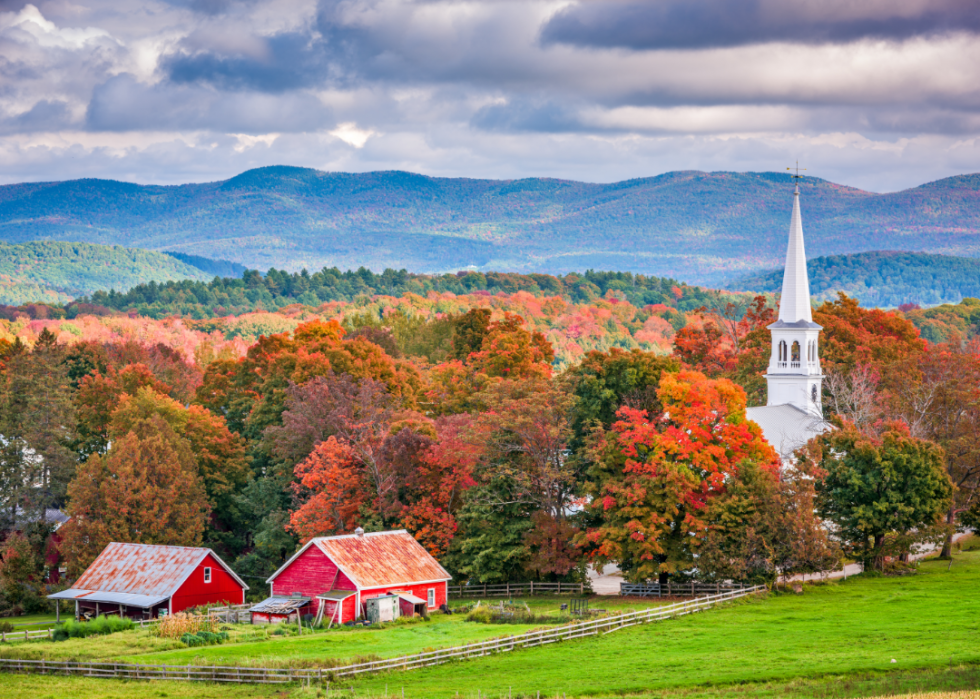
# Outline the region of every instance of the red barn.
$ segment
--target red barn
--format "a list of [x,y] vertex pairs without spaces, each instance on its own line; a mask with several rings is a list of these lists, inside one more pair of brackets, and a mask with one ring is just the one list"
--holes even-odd
[[[359,529],[352,535],[314,538],[303,547],[268,579],[272,597],[253,611],[253,622],[277,621],[274,608],[290,613],[319,615],[323,620],[338,624],[364,617],[366,599],[392,594],[400,596],[402,614],[426,613],[447,602],[447,585],[452,576],[405,530],[369,533]],[[285,600],[295,601],[290,606]]]
[[72,588],[47,596],[53,600],[74,600],[76,618],[83,613],[112,614],[136,618],[153,618],[207,604],[243,604],[247,585],[210,549],[200,548],[124,543],[110,543],[74,584]]

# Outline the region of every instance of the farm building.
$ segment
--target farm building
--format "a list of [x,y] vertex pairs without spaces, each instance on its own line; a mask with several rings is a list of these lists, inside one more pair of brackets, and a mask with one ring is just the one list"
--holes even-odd
[[405,530],[370,533],[357,529],[356,534],[312,539],[268,579],[271,598],[252,609],[253,623],[264,623],[296,619],[295,615],[312,614],[329,623],[343,623],[364,617],[368,611],[368,600],[381,597],[398,597],[397,603],[372,603],[372,616],[379,612],[385,617],[425,614],[447,602],[447,582],[452,578],[439,563]]
[[115,614],[133,618],[154,618],[201,605],[218,603],[242,604],[248,586],[210,549],[202,548],[124,543],[110,543],[74,584],[72,588],[47,596],[53,600],[74,600],[76,618],[83,615]]

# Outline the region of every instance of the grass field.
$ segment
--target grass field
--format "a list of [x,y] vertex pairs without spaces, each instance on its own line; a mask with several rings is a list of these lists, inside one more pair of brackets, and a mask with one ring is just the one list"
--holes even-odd
[[[242,625],[222,626],[230,630],[231,640],[221,645],[187,648],[175,640],[157,638],[150,630],[137,630],[104,636],[58,642],[43,640],[13,643],[0,648],[0,657],[12,658],[86,661],[109,660],[155,664],[240,665],[271,667],[306,667],[327,666],[363,657],[389,657],[484,640],[538,628],[542,624],[482,624],[467,622],[463,614],[445,615],[436,612],[429,620],[404,625],[398,624],[384,628],[372,627],[340,628],[297,635],[292,625],[283,628],[288,632],[286,636],[270,636],[279,627]],[[527,604],[535,614],[559,616],[561,604],[568,601],[568,597],[537,597],[526,599]],[[657,601],[608,599],[604,598],[599,601],[609,611],[649,607]],[[473,604],[472,600],[453,604]]]
[[356,687],[367,694],[380,692],[386,682],[399,681],[413,695],[434,699],[485,692],[491,696],[514,694],[553,696],[557,694],[598,696],[789,681],[809,678],[980,663],[980,553],[961,553],[948,573],[946,562],[924,562],[918,575],[897,578],[854,577],[845,582],[809,586],[804,595],[781,595],[735,603],[729,607],[653,625],[630,628],[606,636],[496,656],[394,676],[363,679]]
[[[803,595],[783,594],[737,602],[708,612],[656,624],[624,629],[611,634],[416,671],[381,675],[352,682],[356,699],[399,699],[403,687],[406,699],[534,697],[642,697],[680,699],[891,696],[930,691],[956,691],[980,688],[980,552],[960,552],[949,571],[945,562],[925,561],[917,575],[896,578],[854,577],[847,581],[808,586]],[[462,615],[434,616],[431,622],[382,629],[351,629],[202,648],[137,648],[101,657],[169,663],[315,664],[326,659],[357,656],[389,656],[524,631],[521,625],[483,625],[464,621]],[[238,687],[0,675],[0,695],[7,697],[156,697],[327,697],[321,688]],[[4,654],[69,645],[33,641],[4,648]],[[650,601],[601,600],[606,609],[649,606]],[[528,601],[536,612],[556,610],[559,600],[537,599]],[[108,644],[102,653],[131,637],[126,633],[87,642]],[[350,694],[333,689],[329,699],[343,699]]]
[[9,621],[16,627],[23,628],[46,628],[50,626],[54,626],[56,621],[56,616],[53,614],[36,614],[17,617],[11,617],[4,620]]
[[[899,699],[980,699],[980,666],[955,667],[936,670],[897,671],[884,674],[874,673],[766,683],[750,683],[709,688],[696,687],[627,695],[632,699],[813,699],[880,697]],[[387,694],[369,695],[358,689],[352,695],[348,687],[325,689],[319,688],[243,685],[216,685],[200,683],[111,681],[85,678],[45,677],[41,682],[37,676],[0,674],[0,695],[7,699],[150,699],[160,697],[175,699],[265,699],[401,699],[401,683],[392,681]],[[404,699],[425,699],[424,695],[413,695],[408,687]],[[479,699],[505,699],[506,694],[497,696],[481,694]],[[621,698],[625,695],[599,695],[593,699]],[[477,699],[475,694],[461,694],[459,699]],[[515,694],[512,699],[532,699]],[[557,699],[543,694],[541,699]]]

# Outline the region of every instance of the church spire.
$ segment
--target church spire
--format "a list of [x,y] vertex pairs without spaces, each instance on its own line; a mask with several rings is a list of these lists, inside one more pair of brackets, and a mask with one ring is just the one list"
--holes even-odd
[[788,323],[794,323],[800,321],[812,322],[809,287],[800,208],[799,189],[797,184],[794,194],[794,200],[789,233],[789,237],[778,319]]

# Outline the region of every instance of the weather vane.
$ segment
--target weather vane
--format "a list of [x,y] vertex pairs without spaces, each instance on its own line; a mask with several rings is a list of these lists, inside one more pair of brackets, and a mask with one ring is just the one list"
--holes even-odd
[[[788,167],[787,170],[792,172],[795,168],[795,174],[791,175],[792,178],[799,179],[803,177],[803,176],[799,174],[801,170],[797,159],[795,167]],[[802,171],[805,171],[806,169],[802,167]]]

